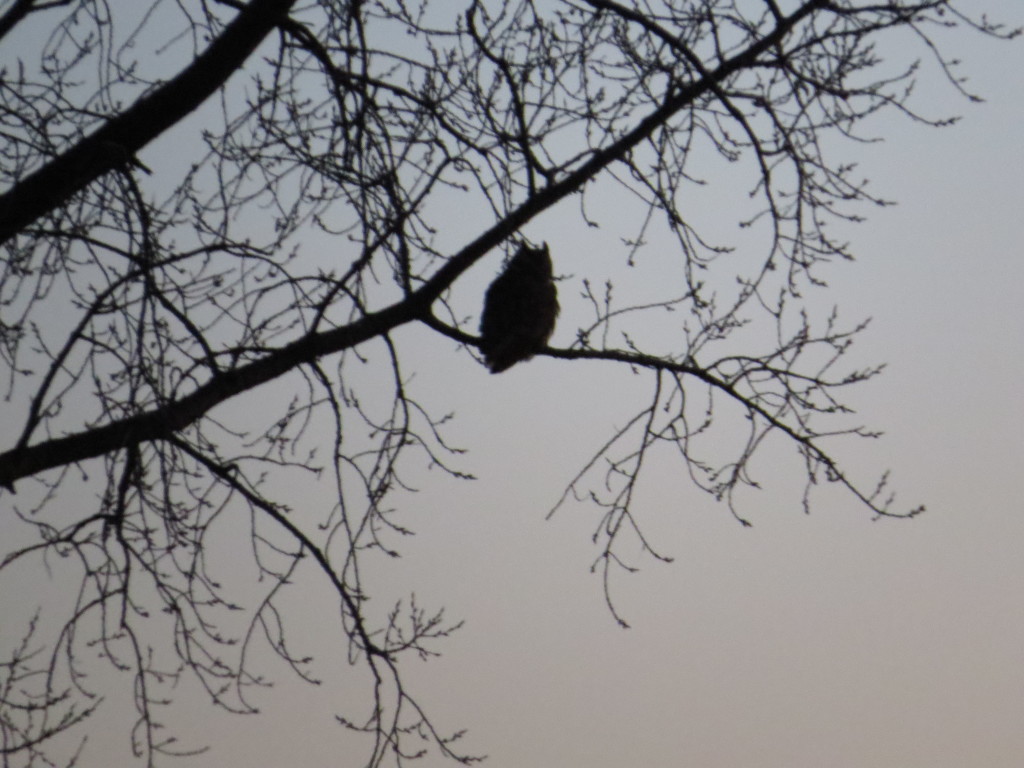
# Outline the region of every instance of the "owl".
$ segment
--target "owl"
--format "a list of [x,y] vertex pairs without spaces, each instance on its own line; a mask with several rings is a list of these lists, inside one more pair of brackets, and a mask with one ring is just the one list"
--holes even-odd
[[487,289],[480,327],[481,336],[479,346],[487,366],[493,374],[506,370],[518,362],[530,359],[545,346],[554,329],[559,309],[551,259],[546,242],[539,248],[533,248],[524,243],[502,272]]

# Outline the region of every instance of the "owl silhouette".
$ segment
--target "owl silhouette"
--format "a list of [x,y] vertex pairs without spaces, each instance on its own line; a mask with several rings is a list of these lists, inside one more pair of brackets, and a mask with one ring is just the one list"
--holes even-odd
[[487,288],[481,322],[479,347],[492,374],[504,371],[519,362],[529,360],[537,352],[544,348],[554,329],[559,309],[551,259],[547,244],[535,249],[524,242],[503,271]]

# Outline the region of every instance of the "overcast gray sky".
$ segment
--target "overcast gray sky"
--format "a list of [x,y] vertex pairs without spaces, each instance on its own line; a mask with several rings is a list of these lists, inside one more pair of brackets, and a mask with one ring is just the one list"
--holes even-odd
[[[596,411],[587,387],[596,377],[619,376],[625,393],[630,376],[603,367],[541,358],[495,378],[462,360],[455,436],[473,451],[466,463],[478,482],[424,487],[407,514],[418,533],[394,567],[393,578],[467,623],[441,650],[444,657],[408,669],[409,679],[440,726],[468,727],[465,750],[490,755],[489,765],[606,768],[640,764],[725,768],[1019,768],[1024,762],[1024,509],[1019,492],[1024,468],[1024,312],[1022,308],[1024,216],[1024,45],[962,35],[956,49],[984,105],[949,99],[949,109],[965,119],[942,131],[887,118],[885,144],[865,147],[860,159],[877,192],[900,206],[870,212],[870,222],[850,230],[858,260],[829,272],[834,299],[851,318],[874,317],[859,346],[864,360],[889,362],[887,372],[851,397],[865,423],[887,432],[881,440],[851,446],[844,455],[867,475],[889,467],[904,507],[924,502],[929,512],[915,521],[877,521],[842,494],[822,494],[812,516],[804,515],[790,493],[763,493],[746,505],[753,527],[741,528],[722,505],[688,487],[680,468],[665,467],[644,490],[643,515],[672,565],[644,561],[641,573],[616,580],[617,603],[633,629],[619,629],[604,606],[599,579],[587,572],[595,553],[589,539],[596,517],[571,507],[545,522],[545,513],[608,429],[617,389],[601,387],[608,411]],[[169,719],[189,726],[193,743],[212,742],[215,750],[182,766],[360,765],[365,744],[341,736],[332,714],[344,706],[350,669],[324,663],[331,678],[316,690],[291,682],[280,668],[277,687],[262,696],[265,717],[229,718],[210,713],[204,703]],[[116,764],[126,757],[124,725],[115,709],[97,720],[85,767]],[[444,361],[435,360],[420,373],[439,394],[451,388]],[[1020,0],[989,0],[994,15],[1024,24]],[[311,636],[330,597],[311,593],[305,606]],[[310,648],[342,657],[334,636]]]
[[[850,231],[859,261],[828,273],[835,299],[851,318],[874,317],[859,349],[865,361],[889,361],[887,373],[852,396],[865,422],[887,433],[846,453],[867,474],[889,467],[905,508],[922,501],[930,511],[915,521],[870,521],[865,512],[839,493],[825,496],[807,518],[786,494],[765,494],[747,507],[755,527],[745,530],[721,507],[666,469],[644,499],[645,518],[674,564],[647,563],[640,574],[616,582],[619,604],[633,629],[619,630],[603,606],[599,580],[590,574],[592,516],[571,509],[546,523],[543,516],[609,424],[582,393],[605,369],[540,359],[496,378],[472,369],[460,393],[457,435],[474,450],[469,466],[480,478],[475,484],[445,485],[442,500],[424,490],[410,514],[419,532],[393,576],[467,620],[466,627],[412,677],[423,697],[446,722],[470,729],[465,748],[489,754],[493,765],[605,768],[636,764],[731,768],[1017,768],[1024,763],[1024,509],[1019,492],[1024,466],[1024,312],[1022,308],[1024,217],[1024,46],[964,35],[957,50],[984,105],[948,99],[949,110],[965,116],[959,125],[938,131],[893,118],[885,121],[886,144],[865,147],[861,161],[877,192],[900,206],[870,212],[870,221]],[[266,697],[273,727],[254,721],[231,726],[246,736],[221,745],[205,765],[301,764],[315,766],[357,764],[359,751],[341,756],[321,692],[284,686],[281,698]],[[1024,23],[1019,2],[990,2],[994,15]]]

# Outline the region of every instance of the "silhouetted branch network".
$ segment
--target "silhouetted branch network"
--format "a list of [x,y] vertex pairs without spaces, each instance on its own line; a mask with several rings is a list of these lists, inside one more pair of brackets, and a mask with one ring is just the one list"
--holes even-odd
[[[0,355],[5,371],[0,460],[0,594],[38,573],[66,587],[61,600],[27,616],[12,648],[0,647],[0,752],[6,765],[66,762],[88,752],[79,734],[105,699],[97,668],[122,681],[137,718],[125,735],[147,766],[200,749],[182,746],[162,715],[188,688],[229,713],[259,710],[267,649],[306,683],[325,679],[293,610],[296,584],[321,586],[334,617],[317,628],[337,637],[365,694],[337,722],[369,739],[365,766],[401,765],[432,750],[468,765],[458,738],[437,728],[402,674],[402,658],[429,658],[459,624],[404,593],[392,599],[381,573],[411,532],[400,511],[428,467],[455,479],[470,478],[447,435],[452,413],[437,414],[414,386],[413,370],[429,364],[404,331],[432,332],[429,363],[448,358],[453,371],[479,355],[478,316],[483,296],[469,272],[494,250],[512,253],[523,241],[548,241],[562,308],[553,346],[539,353],[574,366],[629,368],[650,381],[650,393],[573,478],[558,506],[577,500],[596,511],[595,541],[609,609],[624,624],[609,591],[615,571],[635,569],[635,550],[667,560],[639,523],[635,493],[654,453],[672,452],[695,484],[745,522],[755,456],[787,444],[798,456],[806,508],[822,481],[843,488],[875,516],[914,516],[895,506],[885,481],[864,484],[834,453],[835,437],[877,435],[852,423],[842,393],[881,370],[842,368],[862,322],[844,327],[835,310],[818,311],[828,263],[853,257],[830,227],[860,220],[865,205],[885,205],[843,154],[873,138],[876,114],[889,111],[940,127],[910,100],[916,80],[932,76],[974,99],[938,39],[959,26],[999,39],[1018,35],[945,0],[619,3],[610,0],[409,2],[225,0],[107,5],[90,0],[0,2],[4,62],[0,79]],[[915,43],[922,59],[902,59]]]

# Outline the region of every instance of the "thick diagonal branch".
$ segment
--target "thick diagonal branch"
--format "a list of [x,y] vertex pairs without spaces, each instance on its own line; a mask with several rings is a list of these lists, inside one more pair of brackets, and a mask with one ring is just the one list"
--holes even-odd
[[124,112],[110,119],[98,130],[61,154],[0,196],[0,244],[9,240],[41,216],[64,205],[74,194],[105,173],[126,165],[137,152],[197,108],[235,73],[272,30],[285,19],[295,0],[252,0],[198,58],[174,78],[142,98]]
[[[130,444],[163,439],[193,423],[220,403],[325,355],[351,348],[408,322],[426,318],[432,303],[471,265],[537,215],[580,189],[590,180],[631,151],[678,112],[737,72],[754,64],[758,56],[780,42],[798,22],[827,3],[812,0],[781,21],[774,30],[703,77],[680,87],[624,136],[599,151],[560,180],[538,191],[512,212],[458,252],[425,283],[401,301],[346,326],[325,332],[310,334],[241,367],[217,375],[190,395],[145,413],[68,436],[0,453],[0,487],[12,488],[14,481],[47,470],[106,454]],[[258,4],[287,7],[287,0],[254,0],[245,13]]]

